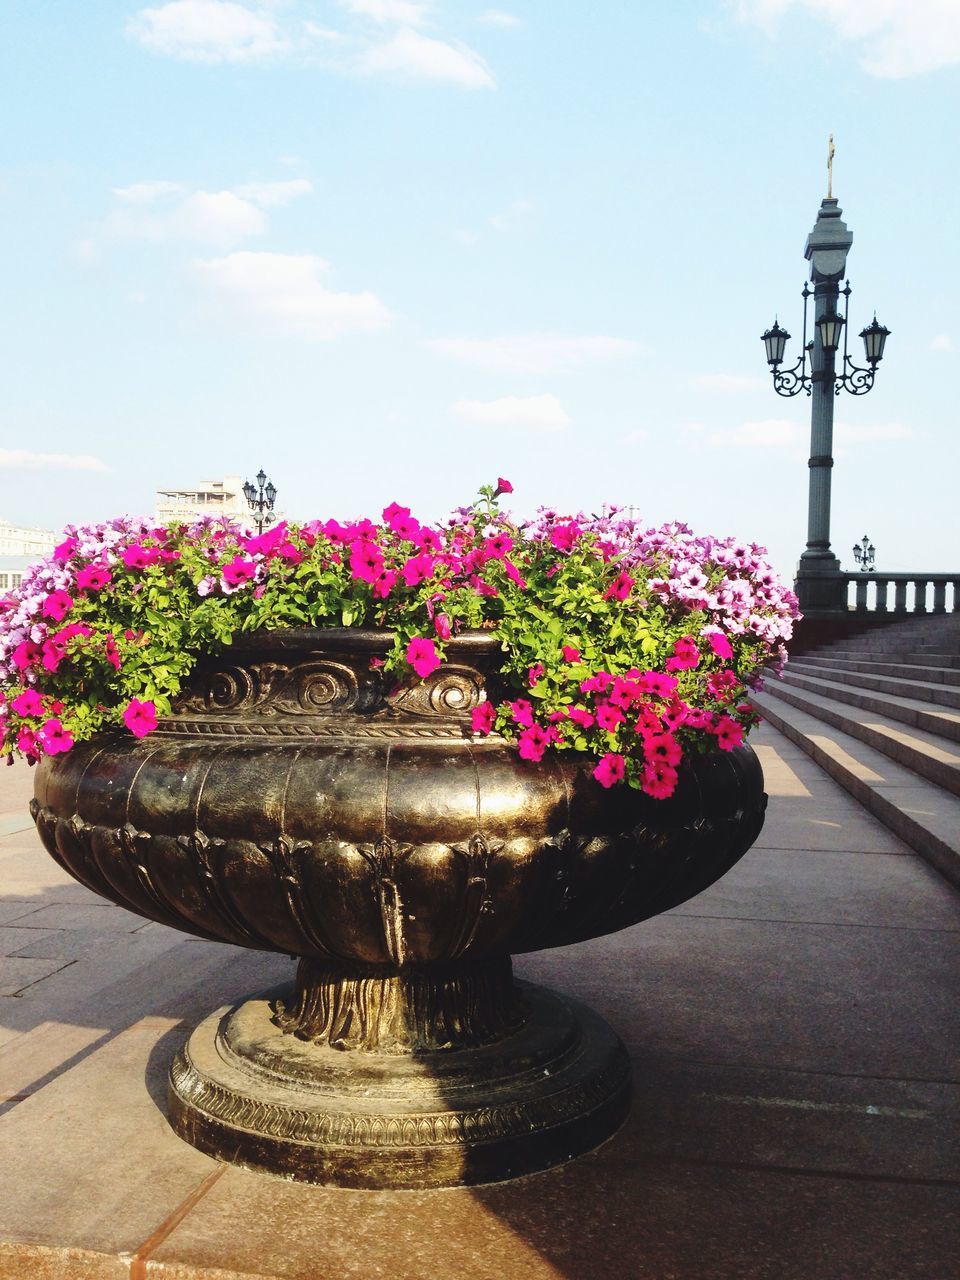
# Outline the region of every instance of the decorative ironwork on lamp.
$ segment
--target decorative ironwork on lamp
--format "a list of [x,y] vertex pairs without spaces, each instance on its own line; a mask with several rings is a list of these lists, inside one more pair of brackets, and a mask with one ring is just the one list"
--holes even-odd
[[869,540],[868,535],[864,534],[861,544],[856,542],[853,547],[853,553],[855,561],[862,572],[869,572],[875,570],[875,547]]
[[248,479],[243,486],[243,492],[250,509],[257,513],[254,517],[258,535],[262,534],[264,526],[273,522],[276,518],[273,511],[278,490],[268,478],[262,467],[255,477],[257,483],[256,487]]
[[[883,358],[885,343],[891,331],[878,322],[875,314],[871,324],[863,329],[859,336],[863,339],[868,368],[857,367],[848,353],[847,343],[849,298],[851,288],[848,280],[839,292],[845,299],[843,316],[830,309],[815,321],[823,352],[833,358],[826,373],[833,383],[834,394],[839,395],[842,389],[853,395],[863,395],[872,388],[877,366]],[[803,391],[811,395],[814,378],[807,370],[807,357],[815,345],[807,340],[807,302],[813,291],[805,284],[802,293],[804,303],[803,344],[800,356],[790,369],[781,369],[790,334],[775,321],[774,325],[762,334],[775,391],[786,398]],[[834,364],[843,333],[842,362],[838,373]]]

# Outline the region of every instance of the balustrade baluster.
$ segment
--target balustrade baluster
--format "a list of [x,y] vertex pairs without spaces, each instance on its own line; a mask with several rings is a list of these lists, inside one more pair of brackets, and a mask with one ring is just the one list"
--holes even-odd
[[933,606],[933,613],[941,614],[946,612],[945,602],[946,594],[946,581],[934,581]]
[[928,580],[924,578],[919,578],[915,580],[915,595],[914,612],[918,614],[925,614],[928,612],[926,598],[927,592]]
[[894,609],[895,613],[907,613],[906,595],[908,582],[904,579],[897,579],[895,583],[895,605]]
[[867,610],[867,595],[868,579],[862,578],[857,580],[856,585],[856,599],[855,608],[857,612],[863,612]]

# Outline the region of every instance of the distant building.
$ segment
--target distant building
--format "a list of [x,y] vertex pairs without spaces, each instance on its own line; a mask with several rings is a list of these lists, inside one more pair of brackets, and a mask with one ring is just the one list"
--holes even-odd
[[203,516],[226,517],[249,521],[250,511],[243,493],[241,477],[237,475],[229,475],[220,480],[203,480],[192,488],[172,488],[157,490],[155,496],[155,519],[159,525],[176,520],[189,520]]
[[62,536],[52,531],[38,528],[17,526],[0,518],[0,593],[19,586],[24,572],[28,566],[49,555],[60,541]]

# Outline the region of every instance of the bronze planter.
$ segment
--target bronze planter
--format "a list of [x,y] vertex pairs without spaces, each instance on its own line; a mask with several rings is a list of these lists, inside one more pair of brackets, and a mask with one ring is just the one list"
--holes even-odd
[[566,1160],[606,1139],[624,1118],[630,1071],[623,1046],[603,1020],[575,1002],[512,979],[510,956],[612,932],[676,905],[707,887],[738,860],[760,832],[766,800],[758,761],[748,746],[685,761],[676,795],[658,802],[624,786],[606,791],[591,778],[592,762],[571,753],[553,753],[534,765],[499,738],[472,739],[469,714],[485,692],[498,699],[498,646],[488,633],[452,640],[445,665],[418,685],[398,689],[369,661],[387,650],[383,633],[303,629],[246,634],[221,656],[200,663],[173,713],[145,740],[110,734],[41,763],[33,814],[47,850],[79,881],[130,910],[198,935],[299,957],[295,985],[215,1013],[197,1028],[171,1067],[170,1114],[177,1133],[217,1157],[308,1181],[358,1186],[434,1186],[498,1180]]

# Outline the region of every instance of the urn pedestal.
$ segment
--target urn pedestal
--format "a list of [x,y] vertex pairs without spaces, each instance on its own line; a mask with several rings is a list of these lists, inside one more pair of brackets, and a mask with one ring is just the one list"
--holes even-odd
[[566,997],[513,980],[509,956],[606,934],[668,909],[707,887],[739,859],[760,832],[765,802],[758,762],[748,746],[685,761],[675,796],[660,802],[625,787],[604,790],[592,778],[592,761],[568,752],[525,763],[502,739],[470,736],[470,712],[486,694],[499,699],[496,642],[488,634],[467,635],[450,642],[447,662],[424,682],[397,689],[369,662],[389,646],[383,633],[331,629],[256,632],[199,665],[172,715],[146,740],[110,734],[41,763],[33,813],[47,849],[77,880],[131,910],[204,937],[298,957],[294,984],[213,1014],[194,1031],[170,1068],[170,1121],[184,1139],[222,1159],[307,1181],[364,1187],[418,1187],[494,1181],[566,1161],[611,1136],[625,1115],[630,1089],[628,1057],[613,1031],[589,1009]]

